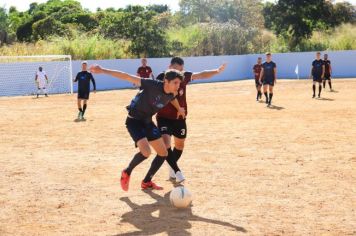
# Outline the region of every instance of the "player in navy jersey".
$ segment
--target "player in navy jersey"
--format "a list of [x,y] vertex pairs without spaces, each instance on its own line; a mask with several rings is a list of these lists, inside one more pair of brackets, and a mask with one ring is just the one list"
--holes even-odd
[[[266,53],[266,62],[263,63],[261,72],[259,82],[263,84],[263,88],[267,106],[271,106],[271,103],[273,95],[273,90],[274,86],[277,82],[277,74],[276,63],[273,62],[271,53],[267,52],[269,53]],[[267,92],[268,88],[269,90],[269,95]]]
[[323,82],[323,87],[325,90],[326,80],[328,80],[328,84],[329,84],[330,91],[332,91],[331,77],[332,73],[331,61],[328,58],[328,54],[324,54],[324,62],[325,70]]
[[[179,71],[175,70],[169,70],[165,72],[164,80],[162,81],[147,79],[143,79],[137,76],[128,74],[124,72],[102,68],[98,65],[90,67],[93,73],[103,73],[133,83],[141,89],[128,106],[127,105],[128,115],[126,121],[126,126],[130,135],[139,149],[139,151],[133,158],[127,167],[121,173],[121,186],[124,191],[128,191],[130,178],[132,172],[134,168],[150,156],[151,152],[150,145],[154,149],[157,155],[152,162],[151,166],[141,184],[141,189],[154,189],[159,190],[163,188],[152,182],[152,178],[162,165],[168,155],[168,153],[161,135],[160,131],[152,120],[152,116],[174,99],[178,92],[179,87],[183,77]],[[170,165],[172,163],[168,160],[167,160]]]
[[[74,82],[78,82],[78,90],[77,103],[79,112],[78,117],[78,119],[82,120],[84,119],[84,115],[87,108],[87,101],[89,100],[90,90],[90,82],[92,82],[93,86],[94,94],[96,91],[96,85],[95,80],[93,76],[90,72],[87,71],[87,62],[85,61],[83,62],[82,63],[82,71],[77,74],[75,79]],[[82,105],[83,102],[83,107]]]
[[321,54],[322,53],[318,52],[316,54],[316,58],[312,63],[310,79],[311,77],[313,80],[313,94],[312,98],[315,98],[316,87],[316,83],[320,84],[319,85],[319,89],[318,98],[320,98],[322,87],[322,80],[324,76],[325,70],[324,62],[321,58]]

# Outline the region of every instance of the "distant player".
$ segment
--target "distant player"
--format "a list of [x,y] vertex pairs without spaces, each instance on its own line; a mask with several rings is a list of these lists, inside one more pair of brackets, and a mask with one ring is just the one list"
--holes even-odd
[[310,79],[311,77],[313,80],[313,94],[312,98],[315,98],[316,87],[316,83],[320,84],[319,85],[319,89],[318,98],[320,98],[322,87],[321,83],[324,76],[325,70],[324,62],[321,58],[321,54],[322,53],[318,52],[316,54],[316,58],[312,63]]
[[[274,86],[277,82],[277,74],[276,63],[273,62],[271,53],[266,53],[266,60],[267,61],[262,64],[262,68],[259,80],[260,83],[263,83],[263,87],[264,93],[266,99],[266,103],[268,107],[271,106],[271,103],[273,95],[273,90]],[[269,97],[267,91],[269,88]]]
[[137,76],[141,78],[150,78],[154,79],[154,77],[151,67],[150,68],[147,64],[147,60],[148,59],[145,58],[141,59],[141,61],[142,65],[138,68],[137,72]]
[[128,111],[128,115],[126,121],[126,126],[128,131],[139,150],[127,167],[121,172],[121,186],[124,191],[128,191],[130,178],[132,172],[134,168],[151,155],[151,145],[157,154],[157,155],[152,162],[151,166],[141,184],[141,189],[154,189],[159,190],[164,189],[152,182],[152,178],[162,165],[167,157],[168,153],[161,135],[160,131],[152,120],[152,116],[174,99],[178,92],[179,87],[183,77],[179,71],[173,70],[166,71],[163,82],[161,81],[149,79],[145,79],[116,70],[105,69],[98,65],[90,67],[93,73],[103,73],[133,83],[141,89],[131,102],[131,104],[127,107]]
[[[169,163],[172,168],[170,170],[170,179],[175,179],[178,184],[186,180],[177,163],[182,154],[187,134],[186,116],[188,111],[187,109],[186,90],[187,84],[194,80],[204,79],[208,79],[224,71],[226,65],[224,64],[217,69],[211,70],[207,70],[200,72],[190,72],[184,71],[184,60],[178,56],[171,59],[170,68],[180,71],[185,75],[180,85],[176,99],[174,102],[170,103],[162,109],[158,111],[156,118],[158,127],[162,134],[163,139],[167,149],[168,153],[167,161],[171,161],[173,163]],[[157,80],[163,80],[164,74],[162,73],[157,76]],[[171,139],[172,135],[174,139],[174,149],[171,148]]]
[[37,99],[42,89],[42,93],[44,93],[47,98],[48,96],[46,87],[48,83],[48,78],[45,71],[44,71],[42,67],[39,67],[38,71],[37,71],[35,76],[35,80],[37,87]]
[[93,86],[94,94],[96,91],[96,84],[93,75],[89,72],[87,70],[87,62],[83,61],[81,65],[82,67],[82,71],[77,74],[75,79],[74,82],[78,82],[78,91],[77,102],[79,113],[78,112],[78,117],[79,121],[84,119],[84,115],[87,108],[87,101],[89,100],[90,90],[90,81],[92,82]]
[[330,91],[332,91],[331,77],[332,73],[331,61],[329,60],[328,59],[328,54],[324,54],[324,60],[325,72],[323,82],[323,87],[325,90],[326,80],[328,80],[328,84],[329,84]]
[[258,63],[253,66],[253,71],[255,78],[255,84],[257,92],[256,102],[257,101],[262,98],[262,94],[261,90],[262,84],[259,80],[262,68],[262,58],[260,57],[258,57],[257,62]]

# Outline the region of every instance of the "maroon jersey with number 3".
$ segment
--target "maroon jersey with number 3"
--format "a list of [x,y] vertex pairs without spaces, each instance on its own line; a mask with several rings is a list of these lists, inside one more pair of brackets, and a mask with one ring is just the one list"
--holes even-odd
[[[181,82],[177,97],[176,97],[180,105],[180,106],[184,108],[187,116],[188,112],[186,97],[186,87],[188,83],[192,81],[192,72],[185,72],[183,81]],[[176,120],[177,118],[177,109],[170,103],[169,103],[157,113],[157,117]],[[157,76],[157,79],[163,81],[164,77],[164,73],[161,73],[161,74]],[[180,120],[183,117],[179,117]]]

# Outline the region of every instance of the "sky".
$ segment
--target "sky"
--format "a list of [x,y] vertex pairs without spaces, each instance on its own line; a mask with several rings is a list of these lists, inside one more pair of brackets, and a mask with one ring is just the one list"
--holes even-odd
[[[128,5],[140,5],[161,4],[165,4],[169,6],[171,10],[175,11],[179,11],[179,0],[102,0],[98,1],[88,0],[76,0],[81,2],[82,6],[92,11],[96,11],[97,8],[105,9],[111,7],[118,8],[122,8]],[[24,11],[28,9],[30,3],[35,2],[42,3],[48,0],[0,0],[0,7],[5,6],[8,10],[10,6],[14,6],[20,11]],[[356,0],[347,0],[354,5],[356,5]],[[344,0],[337,0],[334,2],[340,2]],[[267,1],[274,1],[272,0],[264,0]]]

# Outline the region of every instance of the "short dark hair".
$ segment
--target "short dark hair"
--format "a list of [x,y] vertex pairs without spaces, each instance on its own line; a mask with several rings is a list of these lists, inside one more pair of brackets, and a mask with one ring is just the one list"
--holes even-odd
[[180,71],[172,69],[170,69],[166,71],[164,76],[164,80],[165,79],[169,81],[171,81],[177,78],[179,78],[182,82],[183,78],[183,74]]
[[184,60],[180,57],[173,57],[171,60],[171,65],[176,64],[180,65],[184,65]]

